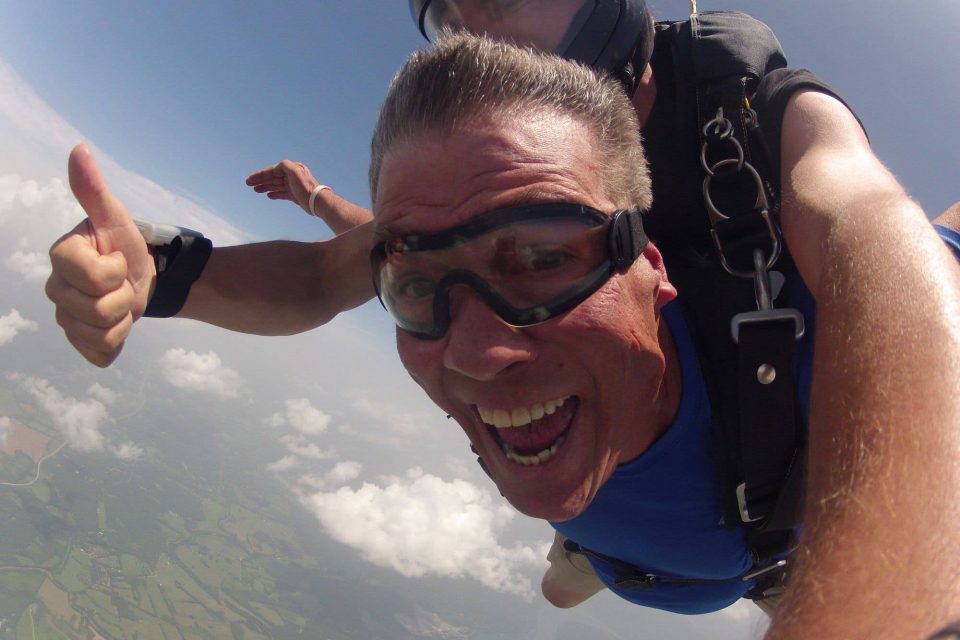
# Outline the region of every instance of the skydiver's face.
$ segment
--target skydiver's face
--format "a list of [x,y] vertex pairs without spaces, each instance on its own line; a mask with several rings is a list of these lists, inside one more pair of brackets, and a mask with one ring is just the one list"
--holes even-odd
[[[563,53],[558,50],[583,4],[583,0],[436,0],[431,4],[428,14],[428,29],[433,23],[433,28],[445,27],[455,30],[465,30],[524,46],[530,45],[542,50]],[[431,34],[431,40],[435,40],[435,36]]]
[[[451,325],[443,338],[425,341],[398,329],[398,350],[405,367],[436,404],[456,419],[487,465],[500,490],[516,508],[531,516],[554,520],[566,520],[580,514],[618,465],[639,455],[666,429],[676,412],[679,383],[669,333],[661,319],[660,307],[676,295],[665,276],[658,251],[651,245],[629,270],[615,274],[604,286],[573,310],[537,325],[522,327],[507,326],[470,288],[459,286],[450,291]],[[445,137],[422,135],[391,150],[384,158],[374,208],[380,236],[437,232],[463,223],[492,210],[519,204],[574,201],[609,213],[617,209],[600,182],[599,164],[588,129],[569,117],[552,116],[479,123]]]

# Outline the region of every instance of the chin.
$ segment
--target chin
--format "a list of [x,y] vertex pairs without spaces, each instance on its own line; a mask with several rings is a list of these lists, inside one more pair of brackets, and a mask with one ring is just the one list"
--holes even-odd
[[589,499],[576,492],[564,499],[560,497],[564,493],[558,490],[550,492],[533,495],[501,489],[502,493],[508,502],[519,512],[529,517],[556,522],[560,522],[573,519],[580,515],[589,506]]

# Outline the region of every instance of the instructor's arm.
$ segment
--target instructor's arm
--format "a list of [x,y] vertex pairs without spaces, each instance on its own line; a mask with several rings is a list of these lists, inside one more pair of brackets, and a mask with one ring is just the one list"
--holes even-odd
[[874,639],[924,639],[960,615],[960,365],[960,268],[923,213],[875,157],[855,119],[839,102],[823,94],[804,92],[792,98],[785,116],[783,134],[783,233],[803,277],[817,301],[816,340],[810,413],[808,479],[802,538],[788,590],[772,622],[767,638]]

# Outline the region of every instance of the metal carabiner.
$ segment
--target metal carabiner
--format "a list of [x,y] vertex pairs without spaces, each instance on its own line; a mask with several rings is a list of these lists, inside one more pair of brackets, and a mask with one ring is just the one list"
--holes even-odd
[[754,205],[754,210],[769,211],[769,204],[762,179],[756,169],[748,162],[741,163],[739,158],[728,158],[716,162],[712,168],[712,173],[708,173],[703,182],[703,196],[712,226],[721,221],[730,218],[717,209],[710,194],[710,186],[715,173],[719,168],[737,163],[739,171],[745,168],[754,180],[757,192],[757,198]]

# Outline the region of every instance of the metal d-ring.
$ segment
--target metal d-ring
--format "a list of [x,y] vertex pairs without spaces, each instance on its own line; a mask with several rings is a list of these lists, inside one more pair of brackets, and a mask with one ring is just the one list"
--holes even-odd
[[[733,131],[733,123],[723,115],[723,107],[719,107],[715,118],[708,122],[703,126],[702,133],[705,138],[709,138],[716,135],[720,141],[732,135]],[[715,131],[710,130],[711,125],[717,126]]]
[[745,163],[745,153],[742,145],[737,138],[733,136],[725,138],[721,138],[721,141],[732,143],[737,153],[737,158],[728,158],[717,162],[711,167],[708,163],[707,158],[708,142],[703,142],[701,149],[700,158],[701,164],[705,172],[708,176],[713,177],[717,167],[722,166],[721,163],[727,163],[734,160],[737,164],[737,172],[741,171]]

